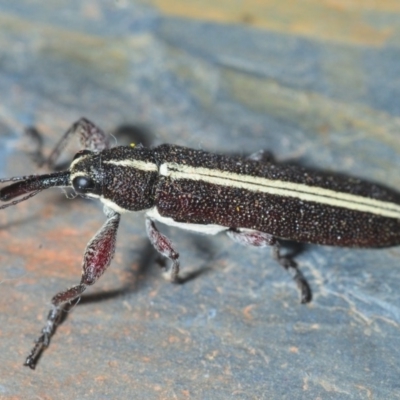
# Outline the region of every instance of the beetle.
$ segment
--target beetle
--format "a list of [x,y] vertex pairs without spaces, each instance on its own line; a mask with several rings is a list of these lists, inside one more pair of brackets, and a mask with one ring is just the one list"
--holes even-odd
[[164,267],[167,278],[173,282],[179,282],[179,255],[170,240],[156,229],[156,221],[183,229],[211,235],[225,231],[231,239],[241,244],[259,247],[272,247],[273,256],[292,276],[300,291],[302,304],[311,301],[311,289],[294,260],[280,253],[281,239],[324,245],[355,247],[382,247],[400,245],[400,194],[383,186],[355,178],[318,173],[294,166],[280,165],[271,161],[266,153],[261,151],[247,158],[221,155],[168,144],[161,145],[151,149],[140,146],[123,146],[111,148],[106,134],[89,120],[81,118],[65,133],[45,163],[51,168],[72,135],[79,134],[84,149],[76,154],[68,170],[46,174],[7,178],[0,182],[13,182],[0,190],[0,200],[6,202],[0,209],[15,205],[50,187],[71,187],[81,197],[99,199],[103,204],[107,220],[87,245],[83,259],[83,270],[80,283],[54,296],[45,327],[23,365],[34,369],[42,351],[47,347],[64,310],[72,301],[80,297],[87,287],[93,285],[107,269],[114,255],[116,236],[122,213],[146,210],[146,230],[151,243],[160,254],[170,260],[170,264]]

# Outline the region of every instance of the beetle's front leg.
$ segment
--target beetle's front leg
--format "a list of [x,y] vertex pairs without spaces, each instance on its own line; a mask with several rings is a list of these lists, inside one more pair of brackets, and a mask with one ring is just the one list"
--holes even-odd
[[52,298],[52,307],[48,315],[46,325],[42,330],[41,336],[38,339],[34,347],[25,361],[24,365],[34,369],[39,358],[42,352],[49,344],[51,337],[54,333],[57,326],[60,321],[62,313],[69,304],[74,300],[80,297],[87,287],[94,284],[97,280],[105,271],[109,265],[113,257],[115,249],[115,242],[120,219],[121,215],[105,207],[104,210],[107,217],[107,220],[102,227],[91,240],[87,246],[84,254],[82,275],[80,284],[57,294]]
[[163,256],[167,258],[172,262],[169,266],[165,267],[165,277],[169,280],[174,283],[179,283],[179,254],[174,249],[170,240],[166,236],[159,232],[153,220],[149,218],[146,218],[146,230],[151,243],[156,250]]
[[241,244],[259,247],[263,247],[272,246],[272,252],[273,256],[285,270],[289,272],[296,283],[301,293],[301,303],[307,303],[311,301],[312,297],[311,290],[307,281],[300,270],[297,266],[296,262],[289,257],[280,255],[280,243],[275,237],[269,234],[262,232],[251,230],[246,230],[230,229],[227,233],[230,238]]
[[40,337],[36,340],[35,345],[26,359],[24,365],[30,367],[31,369],[35,369],[38,359],[45,348],[49,345],[51,337],[54,333],[56,328],[60,321],[62,313],[68,303],[69,304],[83,293],[86,288],[86,285],[81,284],[74,286],[67,290],[56,294],[52,299],[52,307],[48,314],[46,325],[42,330]]

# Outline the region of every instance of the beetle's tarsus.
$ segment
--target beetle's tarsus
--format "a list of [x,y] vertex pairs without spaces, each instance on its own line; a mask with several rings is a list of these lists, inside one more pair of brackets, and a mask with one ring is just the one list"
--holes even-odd
[[241,244],[259,247],[263,247],[272,246],[272,253],[274,258],[284,269],[290,273],[300,292],[301,303],[303,304],[311,301],[312,295],[310,287],[306,279],[293,259],[287,256],[282,256],[280,253],[280,242],[273,236],[264,232],[254,231],[241,231],[241,230],[233,228],[227,231],[228,236],[233,240]]
[[301,271],[298,267],[296,262],[291,258],[287,256],[282,256],[280,253],[280,244],[277,239],[273,245],[272,252],[273,256],[283,268],[291,274],[292,278],[295,282],[300,292],[300,300],[301,304],[305,304],[311,301],[312,297],[312,292],[310,287],[306,279]]
[[177,284],[182,283],[182,281],[179,275],[179,271],[180,267],[179,262],[178,260],[173,260],[172,263],[165,267],[164,272],[164,277],[169,281],[172,283]]

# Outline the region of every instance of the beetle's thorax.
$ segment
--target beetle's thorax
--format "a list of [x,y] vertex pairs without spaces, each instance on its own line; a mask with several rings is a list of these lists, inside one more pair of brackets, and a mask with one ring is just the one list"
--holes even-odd
[[108,149],[97,153],[85,151],[77,153],[70,167],[71,185],[77,193],[85,197],[97,198],[113,210],[120,212],[138,211],[150,208],[154,205],[154,190],[158,177],[158,168],[151,150],[142,148],[119,147]]

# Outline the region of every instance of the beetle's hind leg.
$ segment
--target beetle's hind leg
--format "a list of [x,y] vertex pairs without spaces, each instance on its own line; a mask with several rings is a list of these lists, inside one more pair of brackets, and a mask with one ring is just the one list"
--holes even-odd
[[40,166],[47,166],[51,169],[53,169],[56,162],[62,152],[65,148],[72,137],[78,135],[83,149],[98,152],[110,147],[109,137],[100,128],[90,121],[85,118],[82,118],[77,121],[65,132],[48,157],[45,157],[42,152],[42,138],[40,133],[34,128],[26,128],[26,134],[32,139],[34,148],[31,154],[35,161]]
[[312,293],[309,285],[306,279],[301,271],[298,267],[296,262],[290,257],[286,256],[282,256],[280,253],[280,241],[276,240],[272,248],[272,252],[273,256],[279,263],[279,264],[289,272],[296,283],[300,291],[301,295],[301,302],[302,304],[310,302],[312,299]]
[[87,287],[94,284],[106,270],[110,263],[113,257],[115,249],[115,242],[120,219],[121,215],[105,207],[104,210],[107,217],[107,220],[102,227],[91,240],[87,246],[85,252],[83,262],[81,282],[79,284],[57,294],[51,299],[52,307],[48,315],[46,324],[29,355],[26,359],[24,365],[34,369],[39,358],[44,349],[49,346],[50,340],[56,329],[61,319],[62,314],[74,300],[80,297]]
[[236,242],[241,244],[259,247],[263,247],[272,246],[272,252],[273,256],[279,263],[282,267],[290,273],[300,291],[301,297],[301,303],[307,303],[311,301],[312,295],[310,287],[306,279],[299,268],[297,266],[296,262],[289,257],[280,254],[280,243],[275,237],[269,234],[262,232],[251,230],[245,230],[231,229],[227,231],[228,236]]

